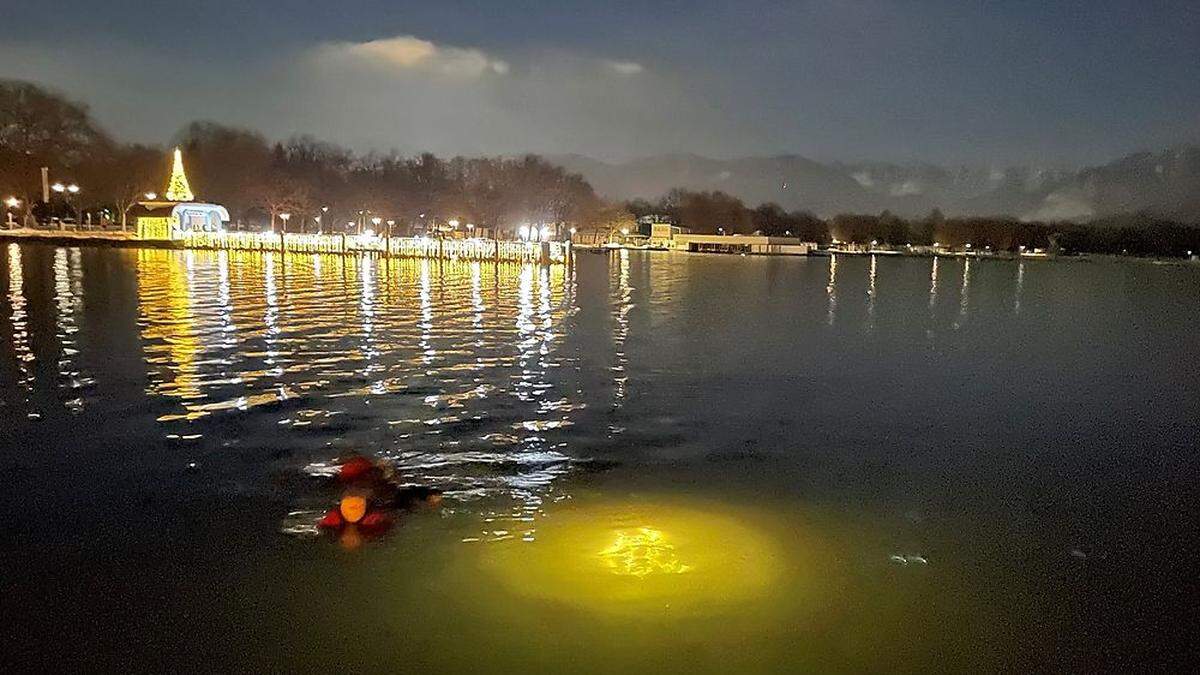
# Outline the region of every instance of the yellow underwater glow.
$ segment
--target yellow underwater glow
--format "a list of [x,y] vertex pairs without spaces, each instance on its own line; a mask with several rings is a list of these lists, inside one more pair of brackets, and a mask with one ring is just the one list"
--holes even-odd
[[657,502],[568,504],[552,510],[537,520],[536,531],[528,541],[504,541],[487,545],[481,553],[483,566],[511,591],[519,595],[611,613],[648,615],[658,613],[704,613],[715,607],[736,604],[762,597],[780,576],[781,556],[777,539],[753,525],[754,513],[721,505],[685,504],[665,500]]
[[598,554],[615,574],[643,577],[653,574],[681,574],[691,570],[690,566],[680,561],[674,546],[666,541],[666,537],[662,531],[649,527],[640,527],[635,530],[618,532],[615,541],[608,547]]

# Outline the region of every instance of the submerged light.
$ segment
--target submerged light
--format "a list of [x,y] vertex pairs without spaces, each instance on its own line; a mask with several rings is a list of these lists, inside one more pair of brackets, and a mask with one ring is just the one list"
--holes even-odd
[[[494,577],[516,593],[600,611],[644,616],[668,611],[674,615],[706,612],[715,604],[740,602],[767,594],[781,574],[781,542],[764,523],[765,514],[724,504],[671,499],[577,502],[554,510],[523,538],[496,542],[481,558]],[[811,538],[798,563],[823,553],[825,546]]]
[[599,555],[614,574],[643,577],[653,574],[680,574],[690,571],[691,567],[680,560],[674,545],[668,542],[664,533],[660,530],[650,527],[640,527],[634,530],[618,532],[616,538],[610,546],[601,551]]

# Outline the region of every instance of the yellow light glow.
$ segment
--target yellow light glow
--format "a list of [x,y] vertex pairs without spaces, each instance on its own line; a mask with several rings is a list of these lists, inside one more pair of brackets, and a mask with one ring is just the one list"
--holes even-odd
[[723,505],[686,504],[671,500],[651,502],[573,504],[547,513],[522,539],[491,543],[481,552],[483,565],[516,594],[585,607],[592,611],[624,614],[697,613],[763,596],[781,574],[779,544],[774,537],[754,525],[753,513]]
[[674,546],[666,541],[666,537],[662,531],[649,527],[640,527],[635,530],[618,532],[616,539],[611,545],[598,554],[615,574],[642,577],[654,574],[681,574],[692,570],[690,566],[680,561]]

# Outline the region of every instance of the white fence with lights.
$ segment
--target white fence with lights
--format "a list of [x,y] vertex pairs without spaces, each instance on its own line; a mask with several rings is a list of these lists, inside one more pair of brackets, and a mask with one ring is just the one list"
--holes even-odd
[[569,242],[510,241],[474,238],[466,239],[445,239],[422,237],[385,237],[373,235],[229,232],[183,232],[178,240],[186,248],[345,254],[373,254],[399,257],[512,262],[555,263],[565,262],[569,253]]

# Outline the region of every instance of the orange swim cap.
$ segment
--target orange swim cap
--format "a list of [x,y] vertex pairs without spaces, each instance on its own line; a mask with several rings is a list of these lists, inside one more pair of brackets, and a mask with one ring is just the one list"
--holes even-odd
[[366,498],[360,495],[347,495],[341,499],[339,506],[339,510],[343,518],[350,523],[357,523],[365,516],[367,509],[367,502]]

